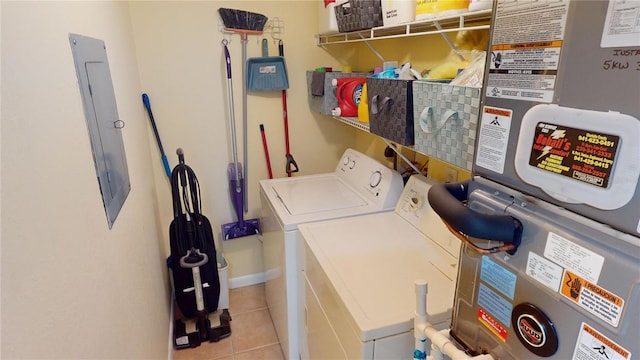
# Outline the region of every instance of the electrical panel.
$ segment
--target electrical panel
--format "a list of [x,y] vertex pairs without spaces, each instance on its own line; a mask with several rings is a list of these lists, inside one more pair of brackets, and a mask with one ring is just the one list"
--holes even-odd
[[116,101],[104,42],[101,40],[70,33],[69,37],[73,55],[92,149],[96,172],[107,218],[109,228],[111,228],[130,191],[130,184],[122,134],[124,123],[118,116]]

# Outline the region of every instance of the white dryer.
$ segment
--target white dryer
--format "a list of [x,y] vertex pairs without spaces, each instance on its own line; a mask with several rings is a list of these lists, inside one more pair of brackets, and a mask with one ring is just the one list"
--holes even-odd
[[347,148],[333,173],[264,180],[260,181],[260,189],[262,210],[261,219],[263,251],[266,274],[265,294],[267,303],[283,352],[288,360],[295,360],[306,356],[306,344],[299,344],[304,316],[302,308],[303,286],[304,282],[297,259],[300,254],[298,225],[316,221],[347,217],[384,211],[392,211],[403,189],[403,180],[399,173],[371,158],[352,149]]
[[413,321],[415,314],[415,300],[414,283],[417,278],[425,279],[428,284],[428,321],[438,328],[447,328],[450,324],[460,247],[460,241],[453,236],[430,206],[426,197],[431,182],[422,176],[413,175],[409,180],[397,204],[395,211],[299,225],[305,254],[303,266],[305,277],[305,331],[310,359],[392,359],[411,358],[414,350]]

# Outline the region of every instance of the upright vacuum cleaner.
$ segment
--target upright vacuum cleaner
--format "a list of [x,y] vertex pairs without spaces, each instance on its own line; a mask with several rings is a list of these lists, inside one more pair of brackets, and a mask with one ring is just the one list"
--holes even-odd
[[170,225],[170,242],[171,254],[169,258],[173,279],[176,302],[184,317],[195,319],[195,331],[187,332],[187,323],[177,318],[174,323],[174,348],[179,349],[197,347],[204,341],[216,342],[231,334],[229,309],[223,309],[220,318],[220,325],[212,328],[209,315],[217,310],[220,297],[220,282],[217,265],[217,255],[210,221],[201,212],[200,188],[197,178],[191,167],[185,164],[182,149],[177,149],[179,164],[172,170],[171,181],[174,215],[174,219]]

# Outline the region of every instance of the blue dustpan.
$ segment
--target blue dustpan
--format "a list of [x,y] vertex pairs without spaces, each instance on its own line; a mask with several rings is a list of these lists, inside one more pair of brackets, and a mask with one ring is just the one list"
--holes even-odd
[[267,39],[262,39],[262,57],[247,59],[247,74],[246,78],[248,91],[279,91],[288,89],[289,85],[285,59],[283,56],[268,56],[268,50]]

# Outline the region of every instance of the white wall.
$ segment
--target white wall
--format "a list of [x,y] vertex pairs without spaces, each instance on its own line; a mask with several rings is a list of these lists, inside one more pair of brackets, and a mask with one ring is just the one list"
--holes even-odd
[[[1,208],[1,358],[38,358],[81,359],[104,358],[166,358],[168,335],[168,285],[165,261],[168,251],[168,227],[172,216],[169,188],[141,99],[141,92],[148,92],[171,165],[176,164],[175,149],[180,146],[201,180],[204,212],[212,220],[219,240],[219,225],[236,220],[228,196],[226,168],[231,159],[226,110],[226,87],[217,9],[225,6],[259,12],[285,21],[284,39],[290,86],[288,97],[291,150],[303,174],[332,171],[344,147],[351,146],[355,130],[322,116],[311,114],[306,103],[305,70],[321,66],[341,66],[314,43],[313,34],[317,29],[315,1],[84,2],[48,1],[44,2],[2,1],[0,5],[1,27]],[[68,35],[72,32],[105,40],[120,118],[127,122],[123,132],[132,190],[112,229],[108,229],[97,181]],[[278,92],[249,96],[249,217],[260,216],[257,180],[268,177],[257,124],[265,124],[275,177],[284,177],[284,145],[281,97]],[[241,278],[262,272],[261,247],[255,236],[224,242],[224,251],[231,264],[230,277]],[[230,36],[237,115],[241,119],[240,41],[238,36]],[[249,56],[260,56],[256,37],[249,42]],[[276,54],[275,43],[270,43],[272,56]]]
[[[220,225],[236,221],[235,212],[229,200],[227,166],[232,161],[225,62],[221,40],[229,39],[239,157],[242,162],[242,51],[240,34],[222,35],[218,9],[223,7],[257,12],[271,18],[277,17],[284,22],[283,42],[290,87],[288,91],[288,114],[290,137],[290,150],[300,169],[299,175],[333,171],[339,157],[354,137],[354,130],[322,116],[312,114],[308,108],[305,70],[323,66],[340,66],[324,50],[315,45],[314,35],[317,30],[317,4],[313,1],[165,1],[152,2],[136,1],[130,3],[132,21],[143,89],[150,97],[154,114],[166,153],[173,167],[177,162],[176,148],[181,147],[185,150],[186,162],[194,168],[202,187],[204,213],[212,223],[216,240],[221,239]],[[274,177],[285,177],[285,147],[281,91],[248,94],[248,157],[249,169],[247,177],[249,204],[245,219],[260,217],[259,180],[269,178],[259,128],[264,123]],[[263,271],[261,244],[255,235],[223,242],[221,246],[230,264],[230,276],[234,281]],[[152,145],[152,161],[159,197],[162,223],[168,224],[171,219],[169,184],[162,169],[157,147],[149,132]],[[260,42],[263,36],[250,36],[247,45],[248,58],[260,56]],[[277,45],[266,27],[264,35],[269,41],[270,56],[277,55]]]
[[[1,167],[2,175],[2,280],[2,359],[58,358],[65,359],[166,358],[169,325],[167,276],[160,231],[166,231],[157,220],[157,202],[145,113],[140,101],[141,90],[127,2],[23,2],[1,1],[2,110]],[[106,44],[119,115],[126,123],[123,133],[132,189],[112,229],[108,228],[95,171],[83,109],[68,36],[71,32],[102,39]]]

